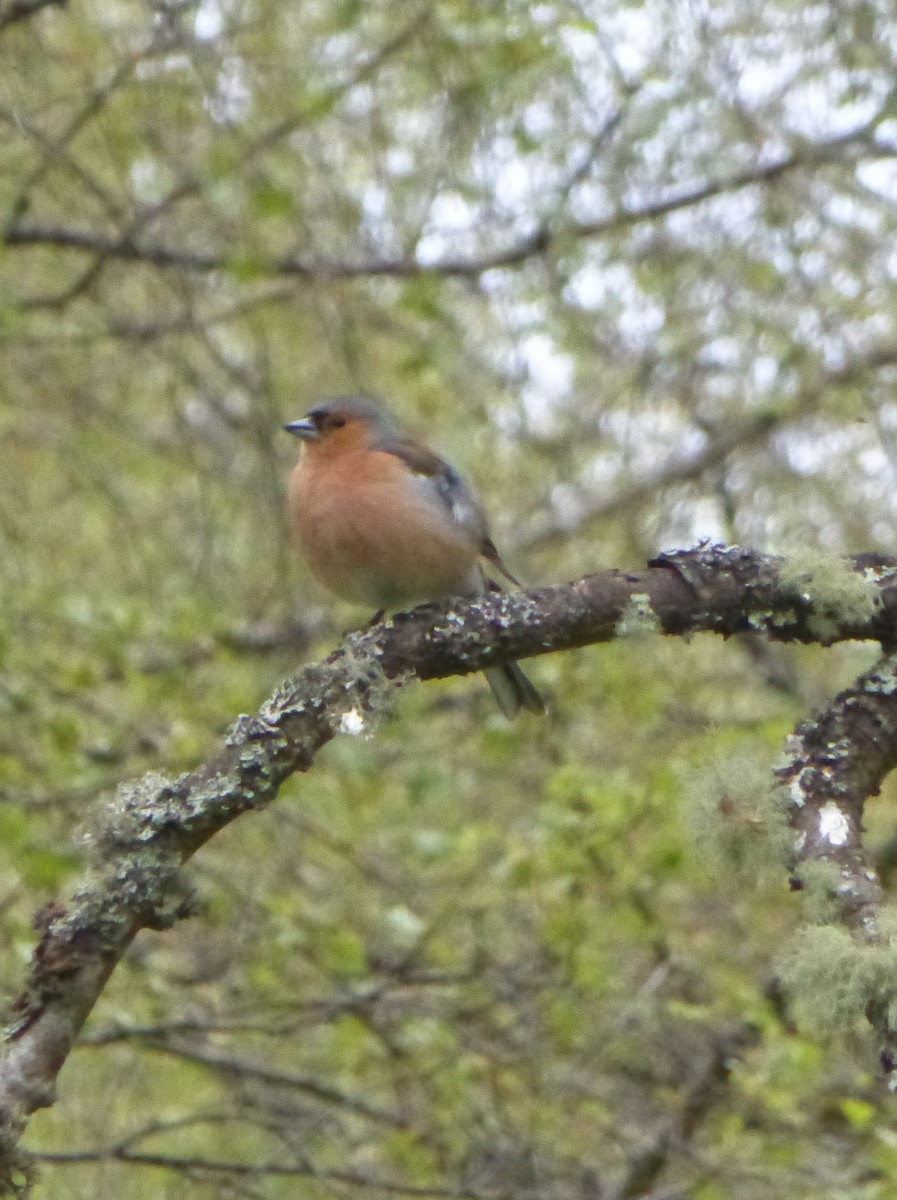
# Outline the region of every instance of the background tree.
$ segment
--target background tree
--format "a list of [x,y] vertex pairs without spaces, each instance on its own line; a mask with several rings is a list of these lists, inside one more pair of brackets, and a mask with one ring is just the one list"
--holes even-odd
[[[76,835],[102,792],[152,767],[177,774],[207,755],[231,721],[365,616],[315,592],[286,544],[281,489],[294,450],[278,429],[322,391],[379,391],[479,484],[512,567],[530,581],[561,581],[604,566],[639,567],[659,550],[709,535],[799,556],[797,573],[819,574],[823,554],[892,549],[897,464],[895,198],[897,20],[886,3],[530,4],[84,3],[68,8],[9,0],[0,10],[0,546],[0,914],[2,977],[13,991],[33,942],[32,913],[75,880],[82,858]],[[254,1197],[309,1196],[624,1197],[888,1196],[895,1168],[894,1103],[876,1080],[875,1047],[864,1030],[827,1039],[818,1002],[802,1033],[771,979],[802,914],[779,865],[711,818],[738,778],[749,799],[764,787],[789,729],[874,661],[875,648],[666,641],[646,635],[539,660],[534,672],[551,700],[548,719],[505,725],[475,679],[407,689],[373,740],[342,738],[266,812],[228,827],[189,868],[203,915],[135,941],[63,1075],[60,1103],[31,1124],[28,1147],[44,1159],[40,1195]],[[892,824],[886,800],[868,810],[869,836],[887,873]]]

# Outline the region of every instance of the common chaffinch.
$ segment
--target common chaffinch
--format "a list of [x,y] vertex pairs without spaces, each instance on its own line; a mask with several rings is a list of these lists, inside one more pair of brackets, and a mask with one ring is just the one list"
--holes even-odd
[[[514,583],[490,536],[483,509],[459,473],[423,443],[406,434],[377,400],[366,396],[327,397],[306,416],[283,427],[303,442],[299,460],[291,475],[288,490],[289,515],[314,577],[337,596],[382,610],[457,595],[473,595],[495,586],[481,563],[483,559]],[[516,662],[484,672],[502,712],[510,719],[523,707],[534,713],[545,712],[542,698]]]

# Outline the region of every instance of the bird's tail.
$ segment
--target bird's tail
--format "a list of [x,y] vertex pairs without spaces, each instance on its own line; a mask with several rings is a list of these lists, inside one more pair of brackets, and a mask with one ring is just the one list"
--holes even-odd
[[513,662],[500,667],[492,668],[484,672],[499,708],[506,718],[512,720],[522,708],[539,715],[545,713],[545,705],[542,697],[517,663]]

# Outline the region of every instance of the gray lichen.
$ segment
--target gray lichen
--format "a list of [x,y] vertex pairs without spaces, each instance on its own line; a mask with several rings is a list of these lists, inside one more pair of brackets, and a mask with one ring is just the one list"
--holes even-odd
[[799,863],[794,873],[799,884],[801,897],[807,918],[815,924],[827,924],[837,921],[841,916],[844,910],[841,869],[833,862],[823,859],[815,859]]
[[396,694],[406,679],[388,677],[377,657],[373,654],[370,638],[364,634],[353,634],[347,638],[339,663],[339,671],[332,684],[326,707],[331,716],[331,724],[335,732],[351,734],[362,731],[357,728],[359,720],[366,735],[372,733],[394,702]]
[[835,556],[825,556],[814,549],[790,554],[779,566],[779,581],[786,589],[798,593],[801,604],[810,607],[808,623],[811,632],[823,643],[830,643],[844,626],[853,627],[865,624],[872,620],[881,605],[880,589],[870,573],[854,571],[848,562]]
[[753,749],[723,752],[702,767],[691,771],[685,781],[690,800],[690,820],[696,842],[709,860],[726,869],[732,869],[753,879],[778,872],[793,854],[793,841],[787,822],[785,798],[771,776],[769,766]]
[[653,608],[650,596],[645,593],[634,593],[630,597],[615,626],[615,636],[619,638],[635,638],[660,633],[662,629],[660,621]]
[[802,1025],[825,1032],[847,1031],[866,1019],[871,1008],[883,1013],[888,1029],[897,1029],[897,915],[894,910],[882,909],[879,915],[880,940],[873,943],[859,941],[843,928],[832,925],[809,926],[799,931],[779,965],[780,979],[791,997],[795,1011]]
[[897,656],[892,655],[881,660],[874,669],[867,674],[863,690],[868,693],[888,697],[897,694]]

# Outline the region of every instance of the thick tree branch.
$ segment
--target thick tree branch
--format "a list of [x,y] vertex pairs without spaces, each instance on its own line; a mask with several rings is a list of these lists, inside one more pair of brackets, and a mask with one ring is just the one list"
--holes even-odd
[[843,691],[817,719],[800,724],[788,742],[789,763],[777,772],[788,794],[791,824],[796,833],[796,855],[799,862],[826,861],[838,868],[837,900],[842,921],[868,939],[878,939],[877,908],[882,899],[882,888],[862,841],[864,803],[867,798],[878,794],[884,777],[897,765],[897,657],[889,656]]
[[[833,906],[833,917],[853,931],[860,944],[888,947],[891,930],[882,926],[879,912],[885,896],[873,858],[863,844],[865,799],[878,794],[885,776],[897,765],[897,655],[888,655],[841,693],[817,719],[800,724],[786,746],[790,761],[777,772],[785,790],[790,825],[795,832],[796,889],[804,887],[807,864],[823,863],[832,871],[826,883]],[[881,1062],[892,1090],[897,1080],[897,987],[892,978],[882,985],[870,978],[865,1012],[878,1037]]]
[[[91,836],[91,872],[66,904],[52,905],[38,917],[40,936],[23,990],[14,1003],[0,1070],[0,1189],[15,1189],[18,1140],[32,1112],[53,1102],[57,1075],[110,974],[140,928],[166,928],[191,911],[178,877],[181,865],[217,832],[241,814],[267,805],[290,774],[309,769],[318,750],[340,732],[356,733],[375,720],[401,682],[470,673],[501,662],[608,641],[633,631],[684,635],[702,630],[729,635],[758,630],[777,640],[827,643],[847,639],[875,639],[889,644],[897,638],[897,561],[863,556],[844,566],[832,563],[816,577],[803,576],[783,560],[734,547],[705,546],[664,556],[641,572],[605,571],[563,586],[483,596],[402,614],[350,638],[326,662],[309,666],[279,688],[254,716],[240,716],[221,748],[201,767],[174,780],[155,773],[122,788],[100,815]],[[877,768],[856,768],[855,788],[872,788],[893,760],[894,725],[877,725],[868,708],[845,702],[836,730],[848,757],[848,744],[862,753],[882,744]],[[806,739],[805,762],[794,782],[810,795],[817,743]],[[860,688],[863,695],[876,695],[871,675]]]

